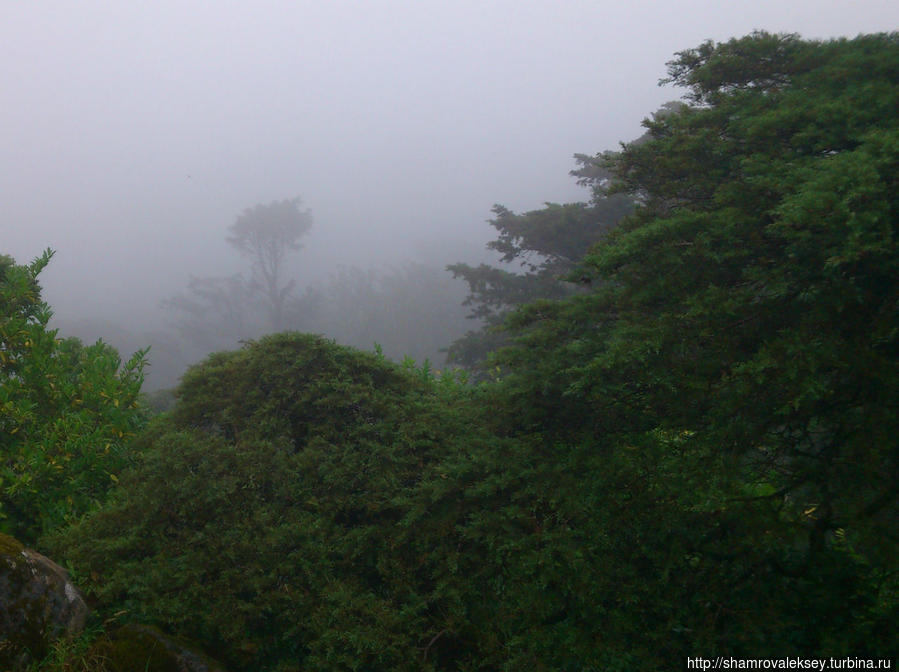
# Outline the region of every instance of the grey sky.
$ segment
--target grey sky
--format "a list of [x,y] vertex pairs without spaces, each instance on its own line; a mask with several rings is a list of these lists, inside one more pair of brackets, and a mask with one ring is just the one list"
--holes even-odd
[[810,38],[899,29],[899,2],[813,0],[568,2],[560,0],[236,2],[157,1],[153,2],[0,2],[0,249],[25,262],[49,245],[59,252],[45,276],[46,297],[60,314],[121,314],[130,319],[186,285],[188,274],[203,275],[241,267],[224,242],[225,230],[243,208],[300,194],[316,219],[300,261],[307,280],[334,264],[379,265],[428,247],[447,251],[454,240],[481,245],[491,236],[485,222],[494,201],[519,211],[586,196],[567,175],[573,152],[598,152],[639,134],[640,120],[678,92],[657,86],[673,53],[711,39],[725,39],[759,29],[796,32]]

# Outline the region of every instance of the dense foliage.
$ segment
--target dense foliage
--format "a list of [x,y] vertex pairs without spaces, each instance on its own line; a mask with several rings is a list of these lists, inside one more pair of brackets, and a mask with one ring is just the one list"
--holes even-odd
[[[498,210],[501,234],[495,248],[518,261],[533,252],[530,283],[559,273],[554,258],[582,288],[521,304],[506,323],[511,343],[492,357],[498,379],[477,386],[300,334],[269,335],[234,352],[214,354],[186,374],[171,412],[158,417],[133,445],[134,462],[105,506],[42,542],[71,566],[105,615],[119,614],[198,641],[237,670],[653,670],[679,668],[691,656],[744,658],[886,656],[897,650],[899,414],[899,34],[823,42],[761,33],[682,52],[669,66],[670,81],[689,90],[688,105],[669,105],[646,122],[647,135],[615,153],[583,158],[579,176],[595,193],[594,206],[554,206],[521,216]],[[484,281],[471,301],[487,311],[515,306],[514,294]],[[637,208],[611,231],[589,209],[614,202]],[[592,242],[578,263],[564,261],[568,243],[580,249]]]
[[[552,436],[566,434],[652,465],[642,487],[655,489],[678,518],[653,534],[649,519],[637,526],[645,543],[659,544],[674,556],[630,550],[627,564],[652,563],[651,577],[666,576],[658,595],[679,596],[670,606],[656,598],[650,607],[662,616],[654,635],[671,645],[676,631],[696,649],[726,653],[887,650],[888,625],[896,614],[897,447],[899,382],[899,252],[897,248],[899,141],[899,37],[893,34],[815,44],[791,36],[758,35],[686,51],[670,64],[671,82],[690,88],[693,105],[648,122],[649,139],[596,159],[614,171],[620,189],[639,197],[642,207],[590,254],[579,275],[595,278],[596,290],[561,303],[538,303],[518,313],[519,346],[503,354],[509,403],[525,431]],[[612,491],[602,508],[633,506],[628,492]],[[671,488],[673,477],[686,487]]]
[[[470,308],[469,317],[482,323],[480,327],[455,340],[449,348],[448,362],[463,366],[482,378],[488,353],[507,344],[508,338],[503,329],[504,320],[513,309],[539,299],[562,299],[575,293],[582,288],[568,277],[590,248],[633,209],[633,199],[623,194],[610,195],[601,190],[594,190],[594,196],[590,203],[546,204],[543,209],[517,214],[500,205],[493,207],[494,218],[489,222],[499,235],[486,246],[500,255],[501,267],[482,264],[476,267],[460,262],[447,267],[454,277],[463,279],[469,287],[469,294],[463,303]],[[582,168],[571,172],[584,184],[606,183],[609,173],[586,157],[577,156]]]
[[49,250],[29,265],[18,265],[9,257],[0,257],[0,529],[30,543],[40,534],[90,510],[105,494],[127,462],[125,446],[142,424],[142,414],[136,406],[140,388],[144,353],[139,352],[123,366],[116,351],[101,342],[85,347],[75,339],[60,340],[47,324],[52,312],[41,299],[37,276],[53,256]]
[[286,334],[263,338],[239,351],[214,355],[186,374],[174,412],[151,427],[137,444],[141,462],[122,482],[120,493],[106,509],[69,531],[57,548],[92,573],[96,593],[105,603],[127,608],[132,617],[157,623],[229,651],[228,659],[240,669],[293,669],[300,660],[307,669],[429,669],[426,658],[435,661],[440,647],[426,645],[439,631],[439,619],[463,620],[455,594],[462,577],[443,568],[447,557],[427,545],[434,536],[415,526],[411,517],[423,504],[409,500],[427,481],[445,481],[446,451],[465,451],[477,444],[477,434],[452,409],[463,388],[450,377],[437,382],[426,372],[403,369],[375,355],[351,351],[314,336]]

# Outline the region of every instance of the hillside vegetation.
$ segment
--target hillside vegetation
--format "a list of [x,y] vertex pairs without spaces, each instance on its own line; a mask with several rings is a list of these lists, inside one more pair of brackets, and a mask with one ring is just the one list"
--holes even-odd
[[[472,384],[461,372],[402,365],[310,335],[280,332],[209,357],[184,375],[173,410],[149,420],[131,406],[140,358],[116,370],[107,351],[52,342],[33,280],[43,264],[3,264],[1,528],[23,536],[70,569],[103,618],[147,624],[191,640],[235,670],[656,670],[681,668],[688,657],[883,657],[898,650],[899,408],[899,33],[822,42],[758,33],[683,51],[669,65],[669,82],[687,89],[687,102],[668,106],[645,122],[646,135],[616,152],[581,158],[580,179],[593,189],[593,202],[517,217],[501,209],[505,250],[540,250],[531,225],[570,236],[572,220],[590,225],[589,246],[564,263],[564,283],[525,303],[503,294],[505,280],[477,286],[475,269],[458,266],[503,314],[491,313],[491,331],[458,347],[471,355],[484,343],[501,343]],[[563,282],[544,262],[533,266],[535,286]],[[609,211],[614,204],[614,227],[586,221]],[[91,416],[81,410],[87,389],[97,391]]]

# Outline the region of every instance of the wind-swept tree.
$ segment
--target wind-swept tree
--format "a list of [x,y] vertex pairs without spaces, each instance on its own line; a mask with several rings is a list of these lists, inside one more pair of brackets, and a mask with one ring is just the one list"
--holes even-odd
[[288,253],[301,249],[300,239],[312,228],[312,217],[310,211],[301,209],[301,199],[297,197],[263,205],[259,204],[243,211],[229,230],[227,241],[251,261],[253,266],[252,287],[263,295],[268,306],[270,325],[275,332],[284,329],[284,303],[295,287],[295,280],[285,280],[285,259]]

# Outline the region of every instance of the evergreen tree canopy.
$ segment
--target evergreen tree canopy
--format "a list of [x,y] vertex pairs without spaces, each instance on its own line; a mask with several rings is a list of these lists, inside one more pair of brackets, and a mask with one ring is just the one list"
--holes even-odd
[[[449,362],[476,369],[483,367],[487,354],[504,344],[507,339],[501,332],[503,321],[511,309],[541,299],[562,299],[579,290],[576,284],[565,280],[590,247],[632,209],[632,199],[620,194],[611,196],[597,192],[591,203],[546,204],[543,209],[517,214],[500,205],[493,207],[494,218],[489,223],[498,231],[498,237],[486,247],[501,254],[500,261],[511,269],[482,264],[475,267],[460,262],[447,267],[454,277],[465,279],[470,292],[463,305],[472,307],[469,317],[484,321],[484,328],[470,332],[449,347]],[[602,172],[583,165],[581,170],[573,171],[583,184],[600,179]]]
[[[899,453],[899,250],[896,243],[899,206],[899,34],[822,42],[803,41],[794,35],[759,34],[682,52],[669,66],[670,82],[689,88],[691,104],[647,121],[648,138],[596,159],[618,176],[613,189],[639,198],[637,211],[591,250],[577,276],[594,279],[595,291],[560,302],[537,302],[516,314],[517,345],[504,353],[506,406],[522,432],[536,432],[612,452],[609,465],[642,453],[652,466],[644,486],[669,491],[674,478],[685,484],[670,502],[692,526],[666,540],[684,560],[659,570],[703,578],[693,591],[705,604],[692,615],[675,616],[678,631],[709,639],[704,650],[759,652],[764,642],[776,642],[780,650],[845,650],[866,641],[885,647],[886,624],[895,612]],[[632,494],[612,493],[607,506]]]

